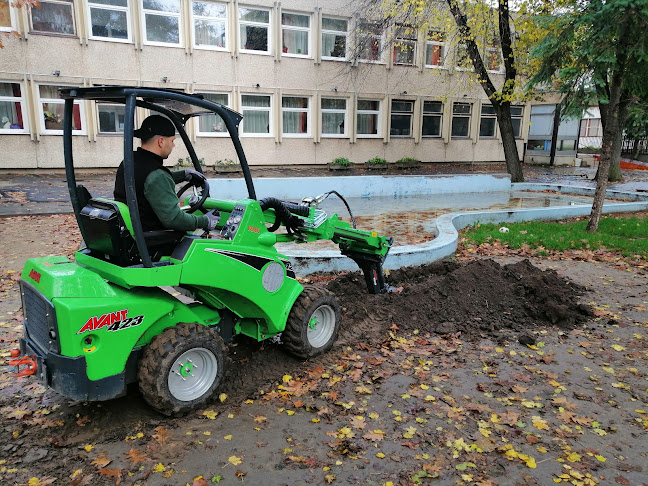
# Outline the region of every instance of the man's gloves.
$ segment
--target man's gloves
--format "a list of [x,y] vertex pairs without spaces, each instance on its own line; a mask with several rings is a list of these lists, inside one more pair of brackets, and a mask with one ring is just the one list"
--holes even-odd
[[202,186],[204,180],[207,178],[201,173],[192,169],[185,169],[185,180],[190,182],[196,186]]
[[204,215],[207,217],[208,221],[207,225],[203,228],[206,231],[212,231],[215,229],[219,222],[220,218],[220,213],[216,210],[212,210],[208,212]]

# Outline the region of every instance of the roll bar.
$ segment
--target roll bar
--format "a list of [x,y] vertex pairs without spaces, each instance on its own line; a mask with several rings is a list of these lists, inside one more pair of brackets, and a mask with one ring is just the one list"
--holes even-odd
[[[132,223],[135,241],[144,267],[149,268],[153,266],[146,244],[136,197],[133,155],[133,138],[135,110],[137,106],[161,113],[171,120],[184,143],[196,171],[203,172],[194,148],[184,127],[190,118],[200,113],[212,112],[218,114],[224,121],[240,162],[248,193],[249,199],[257,199],[249,167],[238,134],[238,127],[243,117],[239,113],[217,104],[203,99],[200,95],[192,95],[173,90],[148,88],[116,87],[91,87],[87,88],[66,88],[61,90],[61,96],[65,101],[63,134],[65,167],[66,177],[71,201],[77,222],[83,237],[85,236],[80,214],[82,207],[77,188],[73,159],[72,140],[73,101],[83,99],[125,104],[124,137],[124,169],[126,197]],[[191,111],[187,113],[162,105],[165,99],[179,103],[178,108],[183,104],[200,108],[207,111]]]

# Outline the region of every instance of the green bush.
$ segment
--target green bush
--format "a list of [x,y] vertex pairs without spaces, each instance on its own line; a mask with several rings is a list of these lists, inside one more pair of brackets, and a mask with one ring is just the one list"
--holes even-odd
[[415,164],[420,163],[420,160],[417,159],[412,157],[404,157],[400,159],[396,162],[398,163]]
[[376,165],[387,164],[387,160],[383,158],[379,157],[374,157],[366,161],[366,164],[369,165]]
[[217,160],[215,164],[217,166],[229,166],[238,165],[238,162],[235,161],[231,159],[220,159],[222,160]]
[[350,160],[348,158],[342,157],[337,157],[339,158],[335,158],[332,163],[343,167],[349,167],[351,164]]

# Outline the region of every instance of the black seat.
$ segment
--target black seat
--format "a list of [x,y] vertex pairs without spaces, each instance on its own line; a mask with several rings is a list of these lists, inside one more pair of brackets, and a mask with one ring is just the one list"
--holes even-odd
[[[80,212],[86,246],[92,256],[120,266],[132,266],[142,262],[134,240],[124,222],[117,202],[103,199],[90,199]],[[161,230],[144,232],[144,236],[152,261],[158,261],[162,256],[171,254],[186,233],[172,230],[162,229]]]

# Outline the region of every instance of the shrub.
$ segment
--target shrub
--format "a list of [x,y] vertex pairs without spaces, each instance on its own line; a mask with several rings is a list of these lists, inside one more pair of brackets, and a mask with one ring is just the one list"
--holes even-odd
[[412,157],[403,157],[396,162],[401,163],[405,163],[414,164],[419,163],[421,162],[417,159]]
[[238,162],[235,161],[231,159],[219,159],[221,160],[217,160],[215,164],[217,166],[228,166],[239,165]]
[[335,158],[332,163],[343,167],[347,167],[351,165],[351,163],[349,159],[344,157],[337,157],[339,158]]
[[378,165],[387,164],[387,160],[383,158],[379,157],[374,157],[366,161],[366,164],[369,165]]

